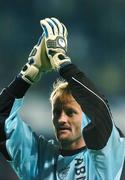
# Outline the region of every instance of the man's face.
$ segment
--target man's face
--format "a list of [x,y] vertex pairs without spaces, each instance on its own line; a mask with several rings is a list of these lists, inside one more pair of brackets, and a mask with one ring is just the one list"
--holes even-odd
[[75,148],[79,148],[83,146],[84,140],[83,142],[83,137],[81,132],[82,116],[82,110],[80,106],[73,97],[74,96],[69,95],[66,97],[56,97],[53,102],[53,122],[55,129],[56,136],[59,141],[63,147],[63,148],[67,146]]

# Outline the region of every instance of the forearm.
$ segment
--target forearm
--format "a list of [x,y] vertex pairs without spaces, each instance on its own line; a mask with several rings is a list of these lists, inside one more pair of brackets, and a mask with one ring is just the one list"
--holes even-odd
[[12,82],[8,87],[4,88],[0,95],[0,119],[1,119],[0,123],[2,123],[2,125],[9,115],[12,108],[13,104],[16,98],[17,99],[22,98],[30,86],[29,84],[25,82],[22,78],[18,77],[16,78]]
[[22,98],[25,94],[31,85],[25,81],[19,76],[15,78],[6,89],[6,91],[17,99]]
[[106,101],[103,96],[99,93],[95,87],[85,75],[85,74],[78,69],[75,65],[71,64],[64,67],[60,69],[60,75],[69,82],[70,87],[72,95],[81,106],[82,109],[85,114],[90,118],[91,122],[91,123],[86,126],[83,131],[83,135],[85,140],[88,147],[92,149],[99,149],[104,147],[107,142],[112,130],[112,123],[110,110]]
[[17,78],[13,81],[12,82],[8,87],[4,88],[0,95],[0,150],[5,156],[8,160],[8,155],[6,151],[6,140],[5,125],[5,121],[9,116],[12,108],[15,101],[15,99],[22,98],[28,89],[30,85],[27,83],[22,79],[18,77],[19,78]]
[[[0,122],[1,126],[0,127],[3,131],[4,127],[4,123],[7,118],[9,115],[12,108],[13,104],[16,98],[17,99],[22,98],[30,86],[29,84],[25,82],[22,78],[19,77],[15,78],[12,82],[8,87],[4,88],[0,95]],[[2,132],[1,130],[0,132]],[[2,137],[1,135],[0,137]]]

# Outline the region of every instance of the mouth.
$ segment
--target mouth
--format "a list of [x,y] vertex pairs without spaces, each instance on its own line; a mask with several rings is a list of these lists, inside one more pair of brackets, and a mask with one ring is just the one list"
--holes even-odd
[[71,131],[71,128],[67,126],[59,126],[58,128],[57,126],[57,131],[60,132]]

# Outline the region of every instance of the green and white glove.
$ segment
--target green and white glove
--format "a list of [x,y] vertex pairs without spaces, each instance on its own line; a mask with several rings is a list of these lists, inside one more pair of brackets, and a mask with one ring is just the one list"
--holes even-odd
[[47,18],[45,19],[40,21],[40,23],[43,29],[45,37],[45,43],[47,55],[49,57],[51,65],[52,65],[52,69],[57,70],[66,64],[72,63],[71,62],[70,58],[66,55],[67,51],[67,30],[64,24],[61,23],[58,19],[54,18]]
[[47,72],[53,69],[52,68],[52,67],[49,59],[46,53],[45,40],[45,38],[44,33],[39,39],[38,43],[35,45],[31,52],[29,56],[28,61],[23,67],[20,73],[20,75],[27,83],[32,84],[37,81],[40,80],[41,75],[45,72]]

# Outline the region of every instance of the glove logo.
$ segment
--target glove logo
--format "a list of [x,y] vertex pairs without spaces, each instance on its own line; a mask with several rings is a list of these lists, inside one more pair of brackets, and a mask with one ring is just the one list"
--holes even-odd
[[60,47],[65,48],[66,44],[64,38],[60,37],[59,36],[58,41],[59,46],[62,46]]

